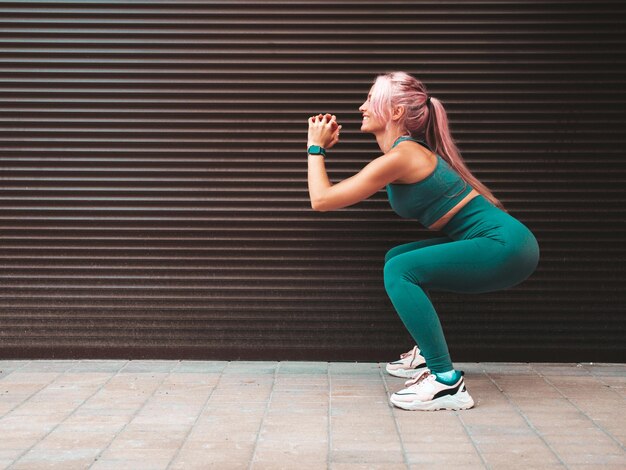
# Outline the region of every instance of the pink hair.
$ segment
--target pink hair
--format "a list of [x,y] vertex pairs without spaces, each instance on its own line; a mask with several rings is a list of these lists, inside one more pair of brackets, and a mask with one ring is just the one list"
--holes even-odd
[[430,97],[430,105],[427,104],[428,95],[425,85],[419,80],[404,72],[393,72],[377,76],[372,88],[371,105],[371,111],[377,118],[387,121],[391,119],[391,110],[396,106],[403,106],[406,111],[403,118],[399,123],[412,137],[423,140],[438,154],[461,176],[463,180],[495,205],[506,212],[501,202],[494,196],[490,190],[475,177],[467,167],[450,133],[446,112],[440,100]]

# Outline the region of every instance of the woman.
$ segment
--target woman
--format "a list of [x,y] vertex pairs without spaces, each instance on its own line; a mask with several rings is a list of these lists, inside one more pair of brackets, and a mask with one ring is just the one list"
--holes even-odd
[[447,236],[409,243],[392,248],[385,256],[384,275],[385,288],[395,309],[418,346],[386,366],[391,375],[414,378],[406,382],[406,388],[390,396],[391,404],[407,410],[467,409],[475,405],[464,384],[463,371],[454,370],[438,316],[429,298],[429,290],[463,293],[483,293],[509,288],[527,279],[536,269],[539,259],[539,247],[534,235],[527,227],[508,213],[487,187],[478,181],[467,168],[450,134],[446,112],[441,102],[428,94],[423,83],[403,71],[377,76],[366,100],[359,108],[363,116],[361,131],[374,134],[383,155],[370,162],[357,174],[334,185],[329,182],[324,163],[325,151],[338,143],[341,128],[334,115],[321,115],[309,117],[308,146],[308,185],[312,208],[317,211],[328,211],[352,205],[386,188],[391,207],[402,217],[415,219],[431,230],[441,231]]

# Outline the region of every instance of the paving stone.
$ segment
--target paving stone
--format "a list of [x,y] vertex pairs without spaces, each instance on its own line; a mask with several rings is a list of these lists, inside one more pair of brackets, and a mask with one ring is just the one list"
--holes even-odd
[[300,397],[296,398],[290,397],[275,398],[273,395],[268,411],[274,414],[283,414],[316,415],[328,415],[329,404],[328,399],[324,401],[320,399],[315,401],[310,401],[304,398],[300,399]]
[[333,398],[338,397],[365,397],[372,396],[377,397],[386,396],[386,391],[382,383],[378,384],[338,384],[333,381],[330,392]]
[[126,364],[121,373],[126,374],[147,373],[147,374],[171,372],[178,367],[180,361],[160,360],[131,360]]
[[390,450],[376,449],[374,450],[362,447],[363,448],[357,448],[345,450],[341,449],[333,449],[330,453],[330,460],[334,469],[335,464],[347,463],[368,464],[405,464],[404,454],[399,450]]
[[143,446],[135,440],[118,440],[113,448],[107,448],[101,454],[103,459],[112,460],[140,460],[144,459],[149,460],[171,460],[177,452],[178,447],[160,448],[153,445]]
[[515,452],[483,452],[482,455],[489,468],[508,469],[514,468],[517,469],[541,469],[564,468],[562,463],[552,454],[542,450],[535,452],[531,451]]
[[[390,405],[389,394],[404,387],[405,379],[392,377],[384,371],[385,363],[239,361],[0,361],[0,429],[7,432],[0,440],[0,467],[31,469],[45,468],[148,469],[240,468],[250,470],[282,468],[330,468],[334,469],[485,468],[497,469],[534,468],[539,469],[562,468],[559,457],[571,468],[626,468],[623,441],[626,437],[626,365],[483,363],[460,363],[455,366],[466,371],[466,382],[478,406],[467,411],[409,412]],[[3,376],[2,367],[13,372]]]
[[474,445],[467,439],[461,442],[455,441],[448,441],[442,438],[440,441],[432,442],[408,442],[403,440],[403,446],[407,453],[430,455],[437,455],[441,453],[450,453],[471,454],[476,452]]
[[40,360],[42,361],[33,360],[24,365],[20,370],[20,372],[27,373],[41,373],[60,372],[64,372],[70,369],[76,365],[76,360]]
[[[223,451],[206,451],[190,450],[182,452],[174,462],[168,467],[168,470],[203,470],[212,469],[245,470],[250,469],[250,462],[252,455],[252,451],[248,451],[224,453]],[[134,467],[138,469],[143,467]]]
[[81,447],[79,448],[49,449],[33,448],[20,458],[16,463],[16,468],[37,468],[44,462],[65,464],[69,467],[79,465],[83,465],[87,462],[91,462],[98,454],[101,448]]
[[250,419],[225,418],[222,420],[210,420],[203,419],[198,421],[194,426],[189,437],[191,439],[221,439],[222,437],[235,436],[239,433],[244,434],[248,434],[253,433],[257,435],[261,426],[262,417]]
[[170,460],[169,458],[161,459],[138,459],[134,460],[130,459],[104,459],[100,458],[89,467],[89,470],[139,470],[137,469],[146,470],[165,470],[168,466]]
[[318,362],[296,361],[293,362],[289,361],[284,361],[280,363],[279,374],[283,374],[296,375],[300,374],[309,375],[322,374],[326,375],[328,372],[329,363],[325,362]]
[[73,374],[88,373],[107,373],[110,375],[118,372],[126,366],[129,361],[125,360],[81,360],[74,365],[70,370]]
[[[8,461],[11,463],[15,462],[24,452],[25,450],[29,448],[37,442],[35,439],[34,441],[20,442],[13,438],[3,442],[0,446],[0,461]],[[15,446],[15,449],[10,447]]]
[[[567,468],[574,470],[598,470],[598,466],[591,464],[569,464]],[[603,464],[601,468],[603,470],[624,470],[624,465],[620,464]]]
[[403,463],[377,463],[369,462],[367,463],[333,463],[332,470],[407,470],[408,467]]
[[271,361],[233,361],[228,363],[227,367],[224,368],[222,372],[225,376],[232,375],[248,374],[252,376],[270,375],[273,376],[279,366],[279,362]]
[[622,469],[626,468],[626,456],[624,453],[616,454],[609,454],[590,452],[586,453],[581,452],[577,453],[570,453],[562,457],[566,464],[569,466],[577,464],[592,465],[604,469],[610,466],[621,466]]
[[328,370],[332,377],[336,376],[357,375],[367,375],[375,377],[378,381],[380,378],[380,366],[376,363],[339,362],[333,362],[329,364]]
[[544,363],[532,363],[531,368],[541,374],[547,376],[556,376],[560,377],[569,376],[590,376],[590,371],[581,364],[566,364]]
[[272,403],[277,402],[299,402],[304,403],[319,402],[327,404],[329,399],[329,395],[327,390],[274,390],[271,397]]
[[416,464],[424,466],[428,468],[435,464],[443,467],[452,468],[456,467],[461,468],[465,468],[465,465],[476,466],[482,465],[482,462],[480,458],[474,451],[466,452],[459,452],[432,453],[414,452],[407,452],[407,459],[410,465]]
[[33,450],[53,450],[76,449],[90,448],[95,449],[105,449],[115,434],[108,432],[94,432],[76,431],[68,430],[63,427],[59,427],[49,434],[34,447]]
[[212,446],[216,443],[228,443],[230,442],[242,444],[253,444],[258,440],[258,430],[250,431],[236,431],[225,429],[215,429],[211,429],[194,431],[188,438],[183,447],[188,450],[199,450],[206,449]]
[[515,375],[535,375],[535,373],[532,369],[530,363],[519,363],[497,362],[480,362],[480,368],[490,375],[499,374],[504,374],[508,376]]
[[0,381],[5,377],[12,372],[21,368],[29,362],[28,360],[0,360]]
[[510,453],[514,455],[534,453],[544,455],[553,456],[554,452],[539,436],[530,435],[520,439],[513,436],[493,442],[494,441],[482,441],[475,444],[481,453]]
[[332,433],[330,447],[333,451],[338,450],[351,451],[362,450],[360,451],[377,450],[382,452],[395,451],[402,452],[402,443],[399,436],[387,433],[383,433],[375,435],[346,435],[338,436]]
[[230,362],[226,361],[199,361],[185,360],[180,362],[178,366],[175,370],[176,374],[188,373],[203,374],[201,373],[212,374],[221,374]]
[[88,469],[93,461],[93,459],[89,458],[87,459],[80,459],[72,460],[68,459],[57,461],[51,461],[46,459],[40,460],[19,461],[11,466],[11,470],[83,470]]
[[287,470],[305,468],[317,469],[321,468],[325,468],[328,461],[328,444],[324,441],[299,441],[295,442],[279,440],[271,440],[263,439],[258,442],[251,465],[252,469],[283,469]]
[[41,372],[22,369],[21,369],[11,373],[4,377],[0,383],[0,387],[2,387],[9,383],[21,385],[30,389],[34,386],[38,386],[42,387],[48,384],[61,375],[59,372]]
[[618,363],[620,364],[606,363],[582,363],[582,366],[588,370],[592,375],[605,376],[619,376],[623,377],[626,376],[626,364]]
[[286,422],[277,422],[266,419],[263,423],[259,436],[261,439],[271,439],[287,441],[296,440],[302,442],[328,440],[328,423],[325,421],[315,420],[300,422],[297,420],[290,420]]

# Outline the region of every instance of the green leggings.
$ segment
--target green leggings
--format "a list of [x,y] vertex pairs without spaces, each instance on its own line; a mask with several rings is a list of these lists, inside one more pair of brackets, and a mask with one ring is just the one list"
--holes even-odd
[[533,234],[526,226],[479,195],[474,198],[441,229],[448,237],[423,240],[394,247],[385,255],[384,278],[385,287],[395,309],[424,356],[427,365],[433,373],[449,371],[453,368],[447,345],[438,316],[428,294],[428,290],[475,294],[507,289],[521,283],[535,271],[539,261],[539,246]]

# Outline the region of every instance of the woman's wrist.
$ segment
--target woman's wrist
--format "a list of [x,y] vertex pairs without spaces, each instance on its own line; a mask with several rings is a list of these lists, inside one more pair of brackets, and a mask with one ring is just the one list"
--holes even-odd
[[326,151],[324,147],[320,145],[314,144],[309,144],[307,147],[307,153],[309,156],[314,155],[320,155],[323,157],[327,156],[326,155]]

